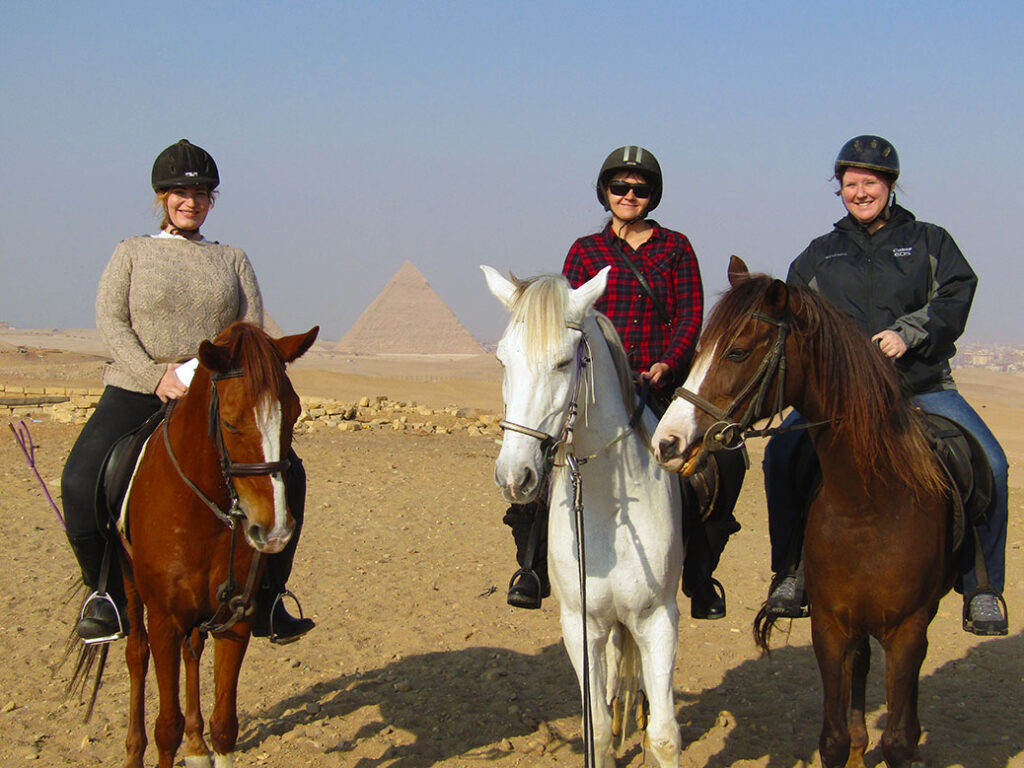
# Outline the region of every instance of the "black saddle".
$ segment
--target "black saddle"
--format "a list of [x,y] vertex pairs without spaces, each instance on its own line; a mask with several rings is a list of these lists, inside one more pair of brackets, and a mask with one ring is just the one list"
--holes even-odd
[[97,484],[95,498],[95,509],[100,530],[105,532],[109,535],[114,532],[124,498],[134,473],[139,456],[145,443],[163,420],[166,413],[166,408],[161,408],[143,423],[139,428],[120,437],[109,450],[103,462]]
[[955,510],[954,551],[960,547],[966,525],[980,525],[986,521],[994,493],[994,476],[983,449],[974,436],[954,421],[938,414],[924,413],[929,440],[936,455],[957,492]]

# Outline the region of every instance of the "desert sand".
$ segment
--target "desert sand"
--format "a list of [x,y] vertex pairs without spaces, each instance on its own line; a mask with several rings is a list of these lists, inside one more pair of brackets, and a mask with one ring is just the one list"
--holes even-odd
[[[300,435],[296,446],[309,472],[307,521],[290,585],[319,626],[298,644],[279,647],[254,639],[242,670],[239,703],[241,728],[236,765],[243,766],[536,766],[582,765],[577,687],[561,641],[555,600],[539,611],[514,610],[504,603],[504,588],[514,567],[512,539],[500,520],[505,508],[491,478],[498,447],[493,438],[364,431],[314,430]],[[731,540],[717,574],[728,589],[728,617],[716,622],[693,621],[684,596],[675,683],[685,766],[784,768],[815,765],[821,691],[806,619],[793,622],[789,636],[777,632],[774,653],[764,658],[753,645],[750,626],[769,582],[768,539],[759,468],[762,445],[753,444],[753,465],[736,512],[744,528]],[[69,671],[57,666],[79,602],[68,595],[78,575],[55,514],[10,435],[0,440],[4,562],[0,622],[4,664],[0,668],[0,765],[92,766],[122,764],[126,719],[127,678],[121,648],[115,646],[93,718],[83,723],[84,705],[63,695]],[[1024,457],[1024,377],[966,368],[956,373],[962,389],[1001,440],[1012,463],[1007,601],[1011,610],[1009,638],[978,638],[960,630],[961,598],[947,595],[930,630],[930,647],[921,681],[922,755],[929,766],[1024,766],[1024,641],[1019,618],[1024,601],[1021,462]],[[320,348],[292,367],[299,393],[348,400],[377,395],[500,413],[500,372],[489,356],[376,358],[338,355]],[[93,331],[63,332],[0,332],[0,381],[98,387],[104,356]],[[37,464],[52,493],[58,494],[60,470],[80,427],[31,421]],[[884,720],[884,672],[877,644],[869,685],[870,766],[880,765],[879,726]],[[619,766],[639,766],[643,760],[637,736],[621,750]],[[148,708],[150,734],[156,701],[151,673]]]

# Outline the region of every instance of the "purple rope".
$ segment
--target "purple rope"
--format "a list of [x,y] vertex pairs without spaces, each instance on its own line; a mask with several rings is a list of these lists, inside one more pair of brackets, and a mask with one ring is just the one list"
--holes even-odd
[[19,420],[17,428],[11,421],[8,424],[18,444],[26,458],[27,464],[38,480],[50,505],[56,514],[62,530],[66,531],[66,525],[60,509],[55,502],[45,482],[41,476],[36,466],[34,456],[34,445],[27,425],[24,420]]

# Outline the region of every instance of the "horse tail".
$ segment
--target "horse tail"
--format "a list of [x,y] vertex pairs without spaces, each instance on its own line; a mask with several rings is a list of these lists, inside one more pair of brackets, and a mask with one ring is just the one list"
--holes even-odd
[[[74,671],[64,690],[66,699],[76,698],[86,703],[86,711],[82,722],[89,722],[93,713],[104,671],[110,644],[86,645],[82,643],[73,622],[61,660],[57,665],[54,672],[58,671],[74,657]],[[85,586],[82,581],[71,590],[72,599]]]
[[770,654],[770,645],[771,635],[778,617],[769,614],[767,610],[767,600],[761,607],[755,618],[753,626],[753,638],[756,645],[761,650],[763,654]]
[[[609,682],[608,691],[612,698],[610,704],[613,716],[612,733],[616,737],[615,750],[621,750],[627,738],[637,730],[643,730],[646,726],[646,702],[641,686],[641,656],[635,640],[629,631],[621,623],[617,623],[612,629],[608,644],[609,674],[614,674],[614,680]],[[618,659],[612,659],[613,653]],[[630,717],[635,712],[636,717]]]

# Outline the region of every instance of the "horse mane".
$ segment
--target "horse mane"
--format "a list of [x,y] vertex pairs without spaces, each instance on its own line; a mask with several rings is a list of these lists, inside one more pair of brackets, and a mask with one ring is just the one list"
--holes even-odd
[[245,372],[243,378],[247,395],[251,400],[256,401],[263,397],[273,400],[278,399],[287,379],[285,369],[285,362],[267,334],[259,327],[250,323],[238,321],[227,327],[216,339],[214,343],[228,350],[232,367],[240,368]]
[[[543,274],[526,280],[520,280],[511,274],[511,280],[517,288],[511,311],[511,322],[522,322],[524,329],[524,343],[528,360],[539,362],[553,356],[566,330],[566,315],[568,310],[569,284],[566,278],[559,274]],[[609,319],[601,313],[594,311],[595,318],[611,354],[622,399],[628,413],[635,407],[635,392],[632,381],[632,374],[620,337]]]
[[[807,372],[821,400],[824,413],[833,420],[831,429],[851,446],[858,472],[868,489],[870,478],[885,475],[899,477],[915,496],[948,493],[948,483],[934,457],[925,434],[921,414],[911,403],[909,394],[891,361],[879,352],[853,320],[815,291],[788,284],[791,331],[795,342],[812,362]],[[765,295],[774,280],[770,276],[759,274],[740,282],[724,294],[709,316],[701,341],[709,354],[721,338],[733,343],[753,313],[763,309]]]

